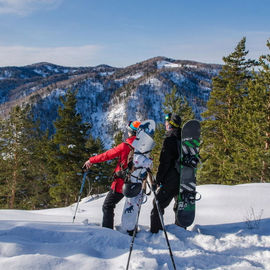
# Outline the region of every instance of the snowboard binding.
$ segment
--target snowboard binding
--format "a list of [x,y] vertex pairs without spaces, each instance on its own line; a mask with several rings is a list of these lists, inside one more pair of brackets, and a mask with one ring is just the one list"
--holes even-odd
[[125,197],[130,198],[136,197],[141,191],[142,189],[142,184],[141,182],[135,183],[133,183],[129,181],[127,182],[125,182],[122,189],[122,192]]
[[197,165],[200,161],[199,157],[196,156],[198,155],[186,154],[182,157],[182,165],[194,168],[197,168]]
[[[182,210],[186,208],[189,205],[195,205],[195,202],[200,200],[201,198],[201,194],[195,191],[196,192],[194,192],[185,191],[181,193],[182,200],[181,201],[180,203],[179,201],[178,209]],[[197,197],[197,194],[199,194],[199,197]]]

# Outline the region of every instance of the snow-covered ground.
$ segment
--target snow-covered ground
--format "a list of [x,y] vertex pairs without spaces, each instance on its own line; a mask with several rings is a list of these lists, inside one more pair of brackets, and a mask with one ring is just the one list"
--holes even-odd
[[[121,214],[124,203],[124,199],[117,205],[115,221],[117,231],[100,227],[102,216],[102,204],[106,194],[99,197],[92,197],[84,198],[80,204],[74,225],[72,219],[76,204],[63,208],[34,211],[6,210],[0,210],[0,269],[9,270],[40,270],[81,270],[126,269],[131,237],[121,231],[120,226]],[[187,231],[174,225],[174,215],[172,209],[172,204],[166,209],[164,218],[177,269],[235,269],[239,270],[260,269],[270,269],[270,184],[248,184],[235,186],[209,185],[198,186],[198,190],[203,198],[197,202],[197,215],[194,223]],[[153,235],[149,231],[150,212],[152,207],[152,197],[149,197],[147,202],[142,207],[139,223],[139,231],[135,240],[129,269],[173,269],[163,232]]]

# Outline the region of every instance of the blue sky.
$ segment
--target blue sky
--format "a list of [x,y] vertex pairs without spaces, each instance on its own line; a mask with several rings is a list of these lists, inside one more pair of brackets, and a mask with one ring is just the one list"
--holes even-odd
[[250,52],[249,57],[256,58],[262,54],[269,53],[266,42],[270,37],[270,0],[146,0],[28,0],[0,0],[0,66],[16,65],[20,66],[43,61],[69,66],[92,66],[103,64],[120,67],[128,66],[155,56],[164,56],[176,59],[194,60],[209,63],[222,63],[222,57],[231,53],[243,36],[247,37],[247,48]]

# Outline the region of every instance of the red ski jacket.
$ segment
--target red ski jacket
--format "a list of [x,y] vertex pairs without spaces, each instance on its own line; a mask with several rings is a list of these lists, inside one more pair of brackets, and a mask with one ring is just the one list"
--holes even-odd
[[[116,167],[114,171],[114,172],[118,172],[119,171],[127,168],[127,161],[128,155],[131,150],[130,145],[132,148],[131,143],[135,140],[136,136],[132,136],[132,137],[127,138],[125,142],[123,142],[117,146],[101,154],[89,158],[89,161],[94,164],[94,163],[98,163],[110,160],[116,158],[118,158],[117,166]],[[111,189],[119,193],[122,193],[122,187],[124,183],[124,179],[115,177],[114,180],[111,185]]]

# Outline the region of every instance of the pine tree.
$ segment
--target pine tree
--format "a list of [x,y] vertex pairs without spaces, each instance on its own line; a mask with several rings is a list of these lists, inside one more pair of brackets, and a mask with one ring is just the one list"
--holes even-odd
[[[115,164],[111,161],[107,161],[109,162],[98,163],[93,165],[90,170],[89,179],[91,183],[89,183],[90,189],[88,188],[86,195],[94,194],[98,194],[106,192],[108,189],[113,172],[114,166]],[[88,153],[88,157],[98,154],[103,153],[105,150],[104,145],[100,139],[99,138],[95,139],[90,135],[86,145]]]
[[80,185],[80,176],[78,176],[78,172],[80,172],[83,165],[87,158],[86,143],[87,132],[90,127],[86,124],[82,123],[82,120],[80,114],[76,113],[76,95],[77,94],[68,89],[65,99],[61,98],[64,107],[59,106],[58,113],[59,116],[54,124],[56,131],[53,137],[53,144],[57,147],[51,154],[51,161],[55,164],[57,173],[55,181],[51,183],[50,194],[53,199],[54,205],[58,206],[62,205],[66,206],[76,201],[77,196]]
[[[253,79],[249,81],[248,88],[248,93],[244,98],[242,106],[244,113],[240,123],[243,130],[243,143],[239,145],[238,151],[241,153],[241,162],[243,169],[242,175],[244,175],[248,182],[266,182],[270,176],[270,157],[269,153],[270,133],[270,95],[269,91],[270,83],[270,55],[260,57],[260,65],[259,70],[253,73]],[[270,47],[269,40],[268,42],[268,47]]]
[[38,166],[35,166],[35,170],[38,174],[37,181],[43,181],[44,184],[41,187],[36,198],[36,200],[40,202],[40,204],[43,208],[47,208],[51,206],[51,201],[52,199],[49,192],[50,188],[50,184],[54,181],[57,174],[56,165],[52,160],[52,156],[51,156],[54,151],[56,147],[53,143],[52,139],[49,135],[49,130],[45,131],[47,132],[42,133],[36,145],[36,158],[38,161]]
[[1,155],[0,159],[1,167],[0,171],[1,199],[1,206],[9,208],[19,208],[30,209],[43,207],[44,203],[39,197],[40,193],[44,192],[46,184],[42,176],[41,172],[36,169],[40,166],[40,161],[38,158],[37,146],[40,138],[40,132],[35,121],[30,113],[31,107],[27,106],[23,108],[17,106],[10,112],[10,117],[1,123]]
[[164,124],[160,123],[156,126],[156,129],[154,135],[154,139],[155,145],[152,151],[151,152],[151,156],[153,160],[153,173],[156,174],[158,169],[159,163],[160,154],[162,147],[163,142],[165,135],[165,129]]
[[213,89],[209,100],[207,104],[207,111],[202,114],[205,119],[202,123],[202,136],[203,142],[201,150],[201,155],[203,158],[204,163],[198,174],[199,183],[212,183],[233,184],[243,182],[240,163],[238,147],[242,142],[242,137],[243,131],[239,125],[239,121],[243,114],[241,106],[244,96],[247,95],[247,86],[251,76],[250,68],[256,64],[253,60],[245,59],[248,52],[245,48],[246,39],[244,37],[236,47],[234,52],[227,57],[223,57],[224,65],[218,76],[213,79]]
[[1,133],[0,142],[0,204],[1,208],[7,207],[8,205],[8,199],[7,201],[9,190],[8,192],[7,186],[8,180],[6,180],[7,175],[10,173],[7,169],[6,165],[7,163],[6,158],[7,160],[7,153],[5,149],[6,149],[7,141],[5,138],[6,124],[4,120],[2,119],[0,119],[0,135]]
[[181,118],[182,120],[182,124],[189,120],[193,119],[196,117],[195,116],[185,97],[181,96],[177,93],[177,89],[175,85],[170,92],[172,93],[170,93],[165,96],[165,100],[163,104],[163,110],[165,114],[172,113],[178,114]]
[[[265,55],[260,58],[260,65],[262,68],[260,71],[260,78],[262,78],[261,83],[263,87],[264,91],[264,95],[263,110],[264,118],[262,121],[262,125],[261,127],[263,135],[262,137],[263,141],[263,148],[264,146],[263,152],[261,176],[261,182],[265,182],[270,179],[270,53],[267,55]],[[267,41],[267,46],[270,51],[270,40]]]
[[123,143],[123,139],[124,135],[122,131],[118,131],[115,135],[114,138],[114,142],[113,147],[114,147],[121,143],[122,141]]

